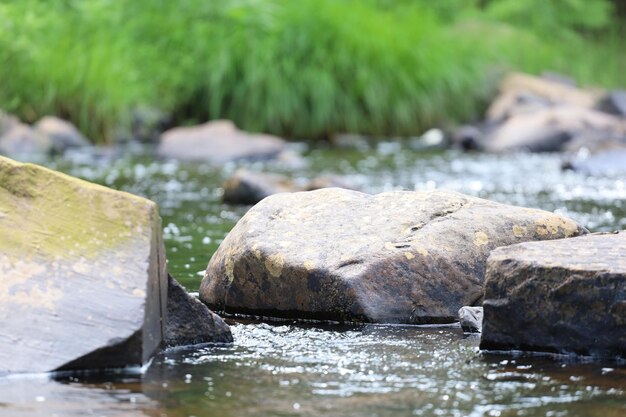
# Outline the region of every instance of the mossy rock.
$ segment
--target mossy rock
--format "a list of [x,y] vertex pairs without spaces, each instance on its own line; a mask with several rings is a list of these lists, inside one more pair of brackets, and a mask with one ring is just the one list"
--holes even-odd
[[229,233],[210,261],[200,288],[200,298],[212,308],[220,311],[284,317],[391,323],[443,323],[456,321],[459,308],[465,305],[474,305],[482,300],[486,259],[490,251],[497,247],[532,240],[556,239],[586,233],[585,229],[568,218],[544,211],[506,205],[447,191],[417,192],[392,192],[375,195],[335,188],[315,191],[279,194],[268,197],[252,208]]
[[155,203],[142,198],[83,181],[36,165],[24,164],[0,157],[0,329],[0,372],[37,372],[64,369],[100,368],[142,364],[149,358],[162,341],[164,312],[167,292],[167,275],[160,217]]

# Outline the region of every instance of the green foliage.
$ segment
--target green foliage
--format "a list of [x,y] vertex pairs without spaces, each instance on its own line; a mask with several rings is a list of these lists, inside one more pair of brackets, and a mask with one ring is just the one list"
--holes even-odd
[[[475,118],[495,85],[497,73],[513,68],[534,72],[548,69],[563,72],[584,81],[617,85],[626,65],[619,35],[610,32],[610,3],[604,0],[463,0],[226,0],[216,1],[194,0],[0,0],[0,108],[14,112],[30,122],[50,112],[72,120],[95,141],[111,140],[118,126],[128,125],[132,109],[141,106],[157,107],[173,114],[177,123],[229,117],[242,128],[315,139],[346,130],[376,135],[416,134],[428,127]],[[599,36],[602,42],[585,38],[580,30]],[[586,50],[584,61],[578,57],[580,50]]]

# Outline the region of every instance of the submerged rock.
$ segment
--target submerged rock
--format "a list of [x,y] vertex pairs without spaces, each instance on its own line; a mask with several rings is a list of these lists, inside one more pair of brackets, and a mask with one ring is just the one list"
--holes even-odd
[[41,135],[49,138],[52,145],[53,151],[62,152],[70,148],[80,147],[89,145],[89,143],[85,137],[81,134],[75,126],[67,121],[51,116],[46,116],[37,122],[33,127],[35,131]]
[[469,333],[479,333],[482,331],[483,307],[477,307],[465,306],[460,308],[458,313],[460,325],[464,332]]
[[229,326],[218,316],[197,299],[189,294],[173,277],[168,276],[167,320],[166,320],[164,340],[167,346],[190,345],[204,343],[231,343],[233,339]]
[[234,204],[254,204],[271,195],[283,192],[292,192],[299,189],[289,177],[283,175],[254,172],[244,170],[238,170],[235,174],[226,181],[223,186],[223,194],[222,198],[224,202]]
[[493,251],[488,261],[484,308],[484,318],[480,348],[490,350],[521,350],[605,356],[626,356],[626,251],[626,231],[615,234],[598,234],[549,242],[524,243]]
[[200,288],[201,299],[216,311],[236,312],[283,317],[398,323],[443,323],[456,321],[459,308],[481,301],[486,258],[490,251],[497,247],[530,240],[554,239],[586,233],[584,229],[571,220],[549,212],[500,204],[448,191],[416,192],[390,192],[373,196],[353,191],[330,188],[317,191],[279,194],[268,197],[248,211],[227,236],[210,261]]
[[274,194],[286,192],[309,191],[324,188],[336,187],[350,189],[355,189],[348,181],[340,177],[334,176],[323,176],[315,178],[303,186],[299,185],[293,180],[285,175],[256,172],[252,172],[242,169],[240,169],[223,184],[223,202],[233,204],[255,204],[267,197]]
[[223,120],[209,122],[198,126],[174,128],[162,133],[157,152],[160,156],[192,161],[204,161],[219,164],[243,159],[250,160],[261,160],[277,158],[282,151],[286,150],[287,144],[283,139],[265,134],[253,134],[238,130],[232,122]]
[[161,343],[163,335],[162,317],[165,313],[167,276],[160,220],[156,204],[148,200],[87,182],[31,164],[22,164],[0,156],[0,329],[0,372],[41,372],[58,370],[117,367],[143,364]]

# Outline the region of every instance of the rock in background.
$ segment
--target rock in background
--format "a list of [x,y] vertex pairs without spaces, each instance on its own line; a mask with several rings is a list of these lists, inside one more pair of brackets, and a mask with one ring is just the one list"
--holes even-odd
[[189,127],[177,127],[166,131],[161,136],[157,152],[159,156],[189,161],[207,162],[217,164],[240,160],[265,160],[277,158],[281,153],[287,149],[287,142],[280,138],[264,134],[253,134],[238,130],[231,121],[219,120],[205,123],[201,125]]
[[555,241],[525,243],[495,250],[490,256],[488,261],[484,308],[484,319],[480,348],[490,350],[520,350],[578,354],[600,356],[626,356],[626,231],[615,234],[597,234]]
[[76,179],[35,165],[18,163],[0,156],[0,329],[0,372],[40,372],[58,370],[115,367],[143,364],[161,343],[163,336],[162,318],[165,312],[167,276],[160,220],[156,204],[148,200]]
[[457,146],[464,149],[477,149],[495,153],[515,151],[546,152],[576,152],[582,149],[595,153],[605,149],[607,140],[619,144],[626,149],[626,119],[622,111],[625,104],[624,93],[620,91],[606,92],[598,90],[579,88],[569,82],[563,82],[561,77],[548,76],[540,77],[517,73],[512,73],[505,77],[500,84],[499,93],[487,110],[484,121],[479,126],[464,126],[457,130],[454,136]]
[[459,307],[476,304],[482,298],[485,265],[488,254],[493,248],[530,240],[556,239],[586,233],[584,229],[571,220],[548,212],[500,204],[452,192],[391,192],[373,196],[336,188],[270,196],[249,210],[228,235],[210,261],[200,288],[201,299],[215,310],[283,317],[401,323],[443,323],[456,321]]
[[254,204],[271,195],[286,192],[309,191],[324,188],[336,187],[350,189],[355,189],[355,187],[342,177],[334,176],[323,176],[315,178],[304,185],[300,185],[295,181],[289,177],[284,175],[248,171],[241,168],[223,184],[223,202],[233,204]]

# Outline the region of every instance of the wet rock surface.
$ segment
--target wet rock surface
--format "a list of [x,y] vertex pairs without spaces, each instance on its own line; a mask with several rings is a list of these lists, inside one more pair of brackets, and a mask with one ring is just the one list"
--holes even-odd
[[597,234],[548,242],[531,242],[498,249],[492,252],[488,260],[484,307],[484,317],[481,348],[489,350],[521,350],[566,353],[600,356],[626,356],[626,247],[626,231],[614,234]]
[[217,315],[209,310],[204,304],[190,294],[172,277],[168,275],[167,319],[165,326],[164,342],[166,346],[174,346],[191,345],[205,343],[231,343],[233,339],[229,326]]
[[330,188],[316,191],[275,195],[267,198],[249,210],[228,235],[210,261],[200,288],[200,298],[216,311],[247,313],[270,316],[397,323],[440,323],[456,321],[459,308],[479,301],[482,297],[485,262],[490,251],[497,247],[530,240],[554,239],[585,233],[584,229],[569,219],[544,211],[504,205],[452,192],[390,192],[373,196],[353,191]]
[[160,156],[190,161],[203,161],[218,164],[239,160],[264,160],[276,158],[287,148],[287,142],[280,138],[265,134],[254,134],[239,130],[232,122],[223,120],[205,123],[201,125],[189,127],[177,127],[166,131],[161,136],[157,152]]
[[483,307],[464,306],[460,308],[458,314],[459,318],[459,322],[461,327],[465,333],[479,333],[482,331]]
[[76,179],[35,165],[18,163],[0,156],[0,329],[0,372],[42,372],[55,370],[104,368],[143,364],[162,342],[167,278],[166,267],[160,220],[156,204],[148,200]]

